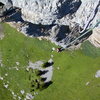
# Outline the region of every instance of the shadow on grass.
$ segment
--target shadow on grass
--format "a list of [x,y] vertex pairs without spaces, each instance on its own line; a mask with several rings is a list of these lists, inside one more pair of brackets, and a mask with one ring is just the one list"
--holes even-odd
[[44,68],[52,66],[54,63],[54,62],[49,63],[51,62],[46,62],[46,64],[45,62],[43,66]]
[[43,75],[48,72],[48,70],[44,70],[44,71],[39,70],[37,74],[37,76],[39,76]]
[[42,85],[42,88],[40,88],[41,91],[48,88],[51,84],[54,84],[52,83],[54,82],[50,81],[48,82],[47,82]]

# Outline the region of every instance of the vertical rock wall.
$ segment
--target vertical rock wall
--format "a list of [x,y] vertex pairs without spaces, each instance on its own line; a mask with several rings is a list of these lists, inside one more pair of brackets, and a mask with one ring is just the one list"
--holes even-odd
[[[96,25],[97,22],[100,21],[100,0],[0,0],[0,2],[4,3],[7,9],[10,9],[11,5],[13,7],[17,7],[21,9],[22,17],[24,20],[30,22],[34,24],[49,25],[56,25],[60,26],[65,25],[71,27],[76,27],[77,24],[79,26],[83,29],[79,32],[81,33],[90,28]],[[100,28],[100,26],[97,26],[97,28],[95,30],[98,28]],[[93,31],[93,35],[95,32],[97,31]],[[96,35],[95,39],[97,37]],[[93,38],[92,39],[93,41]]]

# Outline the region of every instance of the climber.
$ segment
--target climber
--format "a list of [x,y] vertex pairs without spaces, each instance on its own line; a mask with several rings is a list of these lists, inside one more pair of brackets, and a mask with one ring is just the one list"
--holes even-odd
[[58,52],[62,52],[64,50],[61,46],[61,48],[57,48],[56,51]]

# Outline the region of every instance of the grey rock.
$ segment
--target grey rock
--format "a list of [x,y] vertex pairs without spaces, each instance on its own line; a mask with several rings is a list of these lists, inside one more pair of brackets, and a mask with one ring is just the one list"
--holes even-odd
[[100,78],[100,70],[98,70],[95,75],[96,78]]
[[12,5],[12,0],[0,0],[0,2],[4,4],[7,9],[9,9]]
[[80,26],[84,28],[84,30],[91,27],[95,26],[98,21],[100,21],[100,0],[82,0],[82,4],[76,13],[74,19],[73,17],[73,21],[79,23]]
[[[79,27],[83,28],[81,29],[83,30],[79,30],[79,33],[81,33],[90,28],[91,28],[96,25],[97,22],[100,21],[100,0],[0,0],[3,4],[5,4],[6,9],[10,9],[12,7],[17,7],[21,9],[21,13],[20,15],[24,21],[27,21],[33,23],[33,25],[31,24],[27,25],[29,26],[22,27],[22,29],[21,31],[27,34],[27,33],[36,37],[42,36],[46,36],[50,35],[50,40],[58,45],[63,45],[64,48],[65,46],[65,45],[75,38],[76,38],[75,32],[72,32],[71,37],[68,31],[67,29],[66,31],[66,27],[69,26],[69,30],[70,29],[77,26],[75,25],[78,25],[77,29]],[[46,25],[53,25],[53,27],[47,28],[47,26]],[[45,25],[43,27],[46,26],[45,28],[40,28],[41,25]],[[17,16],[16,18],[18,18]],[[98,25],[97,27],[99,27]],[[67,33],[67,37],[66,35]],[[18,15],[19,17],[19,14]]]
[[88,28],[94,25],[100,18],[100,0],[0,0],[0,2],[4,3],[8,10],[10,6],[12,6],[21,8],[22,14],[23,19],[27,21],[31,22],[35,24],[39,24],[40,23],[44,25],[56,24],[65,25],[75,25],[72,23],[79,23],[79,25],[85,29],[86,28]]
[[40,0],[0,0],[0,2],[4,3],[8,9],[11,5],[13,6],[21,8],[22,14],[23,19],[24,19],[33,23],[38,24],[40,23],[45,25],[49,25],[56,22],[58,20],[69,14],[74,14],[72,13],[76,12],[79,7],[81,3],[81,1],[79,0],[42,0],[44,1]]
[[58,34],[60,29],[58,28],[60,28],[59,25],[56,25],[52,27],[51,32],[51,36],[52,38],[56,38]]

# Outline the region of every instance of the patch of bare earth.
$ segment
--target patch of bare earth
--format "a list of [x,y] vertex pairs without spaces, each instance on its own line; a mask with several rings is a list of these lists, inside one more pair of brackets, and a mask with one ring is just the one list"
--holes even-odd
[[4,38],[3,27],[0,23],[0,40],[2,40]]
[[100,28],[96,28],[93,30],[93,34],[89,37],[89,41],[96,47],[100,48]]

